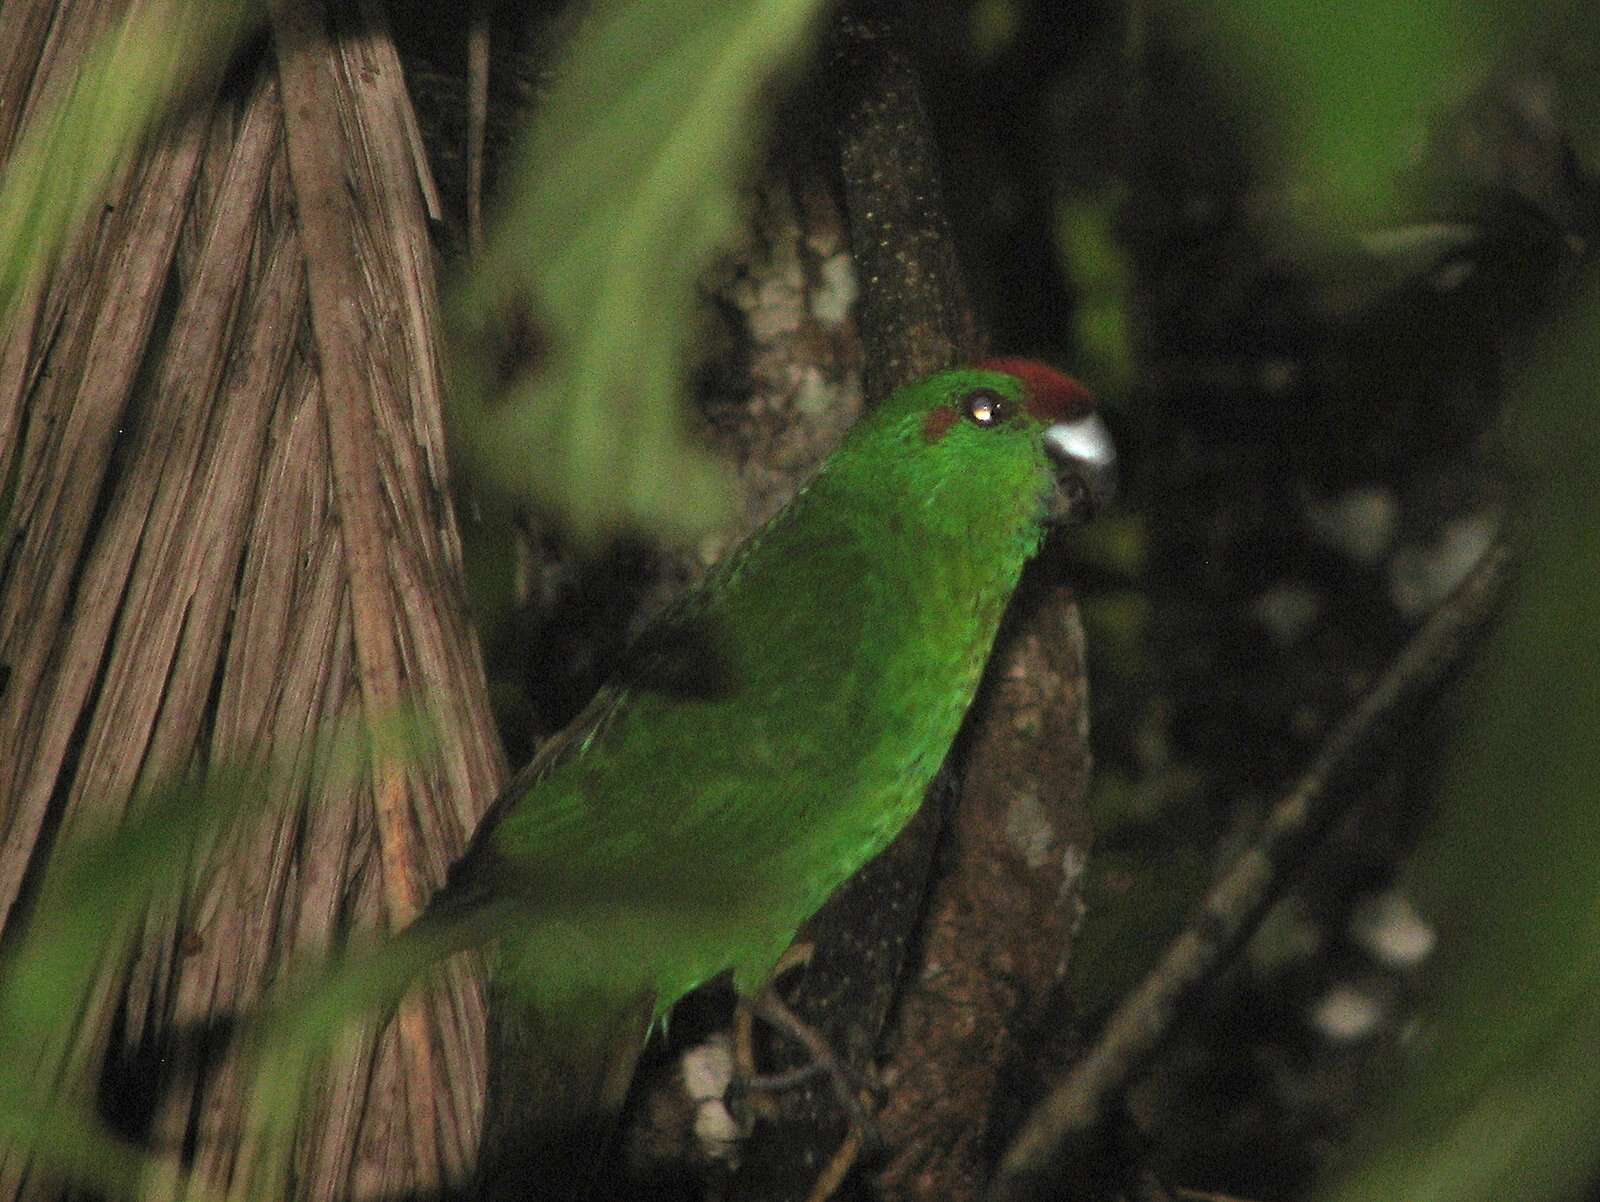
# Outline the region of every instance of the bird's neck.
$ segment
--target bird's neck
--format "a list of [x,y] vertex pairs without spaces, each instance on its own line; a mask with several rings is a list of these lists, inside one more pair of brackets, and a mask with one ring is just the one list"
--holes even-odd
[[962,604],[975,620],[972,630],[986,654],[993,629],[1028,560],[1037,552],[1043,537],[1042,506],[1036,503],[1037,482],[1027,481],[1001,489],[976,488],[971,479],[925,481],[893,472],[852,465],[850,472],[826,473],[815,482],[819,509],[838,516],[850,536],[869,548],[886,573],[898,576],[908,591],[907,603]]

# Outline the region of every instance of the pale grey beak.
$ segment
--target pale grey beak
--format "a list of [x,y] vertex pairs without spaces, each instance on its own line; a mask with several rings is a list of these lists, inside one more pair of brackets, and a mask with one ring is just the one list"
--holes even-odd
[[1054,462],[1074,511],[1086,508],[1091,515],[1102,510],[1115,493],[1117,482],[1117,457],[1109,430],[1099,414],[1091,414],[1073,421],[1056,423],[1046,428],[1044,438],[1047,450]]

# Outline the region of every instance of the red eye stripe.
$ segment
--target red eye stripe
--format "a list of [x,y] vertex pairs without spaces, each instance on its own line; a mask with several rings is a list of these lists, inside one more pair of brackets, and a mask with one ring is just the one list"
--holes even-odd
[[923,434],[926,442],[930,444],[940,441],[950,429],[959,419],[956,409],[949,406],[942,406],[928,412],[923,421]]
[[1096,408],[1096,397],[1078,381],[1042,363],[1018,357],[1001,357],[984,360],[977,365],[981,370],[1000,372],[1012,376],[1023,382],[1028,412],[1037,420],[1046,424],[1074,420],[1087,415]]

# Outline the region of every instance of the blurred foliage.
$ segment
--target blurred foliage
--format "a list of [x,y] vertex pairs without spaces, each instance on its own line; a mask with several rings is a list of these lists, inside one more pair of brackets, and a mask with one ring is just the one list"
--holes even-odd
[[1018,6],[1013,0],[975,0],[971,7],[969,19],[969,34],[975,56],[981,61],[993,60],[1017,35],[1020,22]]
[[80,1012],[106,962],[120,953],[151,905],[175,901],[203,848],[260,793],[261,777],[214,770],[205,783],[185,782],[134,801],[131,817],[111,834],[74,839],[55,853],[41,893],[23,932],[0,958],[0,1141],[33,1148],[40,1162],[79,1184],[114,1196],[134,1194],[144,1168],[144,1152],[112,1136],[95,1117],[91,1094],[39,1095],[44,1082],[34,1077],[35,1066],[63,1056],[75,1030],[61,1018]]
[[[109,1197],[137,1195],[149,1180],[168,1171],[162,1161],[111,1133],[96,1114],[93,1090],[53,1091],[54,1069],[39,1073],[37,1065],[76,1064],[69,1047],[78,1030],[62,1017],[80,1013],[109,962],[124,953],[150,909],[163,912],[180,904],[199,872],[272,812],[265,799],[297,797],[288,782],[299,778],[287,765],[210,765],[204,776],[163,785],[132,799],[126,819],[110,831],[80,832],[55,849],[20,934],[8,938],[0,960],[0,1143],[32,1148],[40,1169]],[[313,1066],[355,1022],[393,1005],[418,971],[481,933],[446,926],[423,937],[386,943],[328,966],[308,964],[284,973],[279,998],[260,1014],[217,1016],[237,1021],[257,1064],[271,1068],[257,1072],[259,1151],[274,1136],[292,1135]],[[320,741],[312,774],[330,796],[346,795],[366,775],[377,756],[415,764],[437,743],[427,718],[402,712],[363,731],[333,731]],[[210,1192],[195,1183],[193,1196],[204,1200]]]
[[7,316],[76,228],[90,214],[113,174],[161,116],[224,63],[249,22],[264,11],[258,0],[208,0],[203,5],[184,0],[164,0],[136,8],[121,29],[105,33],[87,54],[72,88],[34,115],[7,160],[0,182],[0,245],[8,249],[0,259],[0,320]]
[[187,877],[197,851],[254,793],[249,780],[215,772],[207,784],[181,784],[135,802],[131,817],[112,834],[74,840],[57,851],[23,936],[11,942],[0,960],[0,1141],[33,1148],[40,1161],[82,1185],[114,1196],[135,1194],[144,1160],[142,1151],[113,1137],[94,1116],[91,1095],[77,1092],[55,1097],[35,1075],[35,1066],[63,1056],[75,1030],[61,1018],[80,1013],[105,962],[120,953],[152,903],[174,898]]
[[1130,265],[1114,224],[1125,198],[1123,188],[1111,187],[1092,197],[1079,195],[1058,204],[1056,237],[1065,262],[1071,265],[1077,287],[1077,303],[1074,314],[1075,338],[1079,351],[1073,370],[1100,394],[1124,397],[1134,385],[1136,368],[1133,347]]
[[[1268,142],[1258,147],[1257,164],[1270,169],[1285,192],[1283,201],[1300,234],[1390,222],[1417,198],[1407,186],[1433,122],[1510,63],[1509,53],[1533,49],[1553,62],[1557,75],[1575,82],[1592,73],[1599,20],[1592,5],[1571,2],[1537,6],[1524,0],[1403,0],[1363,0],[1334,7],[1307,0],[1227,0],[1202,9],[1179,5],[1162,6],[1170,25],[1203,55],[1223,90],[1248,96],[1267,126]],[[1597,112],[1590,80],[1575,88],[1574,127],[1581,136]]]
[[[488,486],[539,502],[586,544],[628,527],[680,539],[706,533],[726,517],[729,485],[719,467],[685,431],[683,399],[697,280],[739,217],[739,191],[765,128],[762,107],[779,72],[802,61],[821,0],[750,0],[706,6],[691,0],[601,0],[583,20],[514,165],[482,261],[459,283],[452,302],[459,427]],[[531,322],[518,371],[490,374],[520,350],[505,344],[507,322]]]
[[1282,139],[1281,153],[1271,156],[1300,218],[1343,225],[1391,219],[1400,206],[1399,171],[1422,140],[1427,120],[1480,82],[1519,13],[1515,3],[1485,4],[1470,0],[1362,0],[1333,7],[1306,0],[1229,0],[1202,10],[1168,9],[1204,50],[1213,70],[1229,73],[1231,83],[1259,90],[1255,99]]
[[1594,823],[1595,780],[1600,779],[1600,523],[1600,431],[1594,420],[1597,351],[1600,347],[1600,291],[1590,287],[1588,301],[1546,337],[1511,391],[1511,423],[1526,476],[1530,540],[1519,591],[1474,675],[1472,714],[1456,735],[1443,793],[1449,808],[1410,872],[1420,901],[1442,926],[1443,947],[1401,1084],[1367,1123],[1366,1145],[1325,1196],[1345,1202],[1388,1199],[1545,1199],[1576,1195],[1600,1162],[1592,1131],[1600,1117],[1600,1006],[1600,827]]

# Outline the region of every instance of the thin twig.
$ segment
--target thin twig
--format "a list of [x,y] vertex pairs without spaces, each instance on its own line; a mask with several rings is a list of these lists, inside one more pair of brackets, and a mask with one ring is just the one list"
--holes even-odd
[[1503,538],[1492,545],[1466,579],[1417,632],[1380,679],[1334,729],[1310,767],[1274,806],[1259,837],[1213,885],[1196,916],[1167,948],[1157,965],[1117,1008],[1096,1043],[1036,1107],[1008,1149],[986,1195],[991,1202],[1025,1198],[1079,1140],[1100,1126],[1109,1103],[1147,1063],[1184,1007],[1248,937],[1335,820],[1356,799],[1351,779],[1382,738],[1393,735],[1416,706],[1431,696],[1485,628],[1506,588],[1512,556]]
[[467,49],[466,211],[468,251],[474,259],[480,255],[483,241],[482,214],[483,162],[487,122],[490,30],[489,0],[470,0],[468,12]]
[[1250,1200],[1231,1195],[1191,1189],[1180,1187],[1174,1187],[1171,1192],[1174,1198],[1189,1202],[1250,1202]]
[[866,1138],[864,1128],[853,1124],[840,1146],[816,1180],[805,1202],[828,1202],[838,1191],[859,1157]]
[[419,189],[429,220],[437,225],[444,220],[443,202],[428,157],[426,143],[418,121],[416,110],[410,103],[401,103],[396,106],[408,143]]

